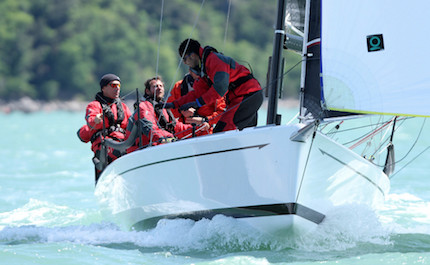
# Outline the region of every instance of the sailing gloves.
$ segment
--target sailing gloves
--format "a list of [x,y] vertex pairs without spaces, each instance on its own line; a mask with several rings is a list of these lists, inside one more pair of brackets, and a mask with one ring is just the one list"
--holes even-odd
[[[179,107],[179,110],[186,110],[190,108],[192,108],[197,109],[203,105],[197,100],[185,104]],[[175,107],[174,103],[170,102],[168,103],[160,102],[155,105],[156,108],[162,108],[164,107],[166,109],[174,109]]]

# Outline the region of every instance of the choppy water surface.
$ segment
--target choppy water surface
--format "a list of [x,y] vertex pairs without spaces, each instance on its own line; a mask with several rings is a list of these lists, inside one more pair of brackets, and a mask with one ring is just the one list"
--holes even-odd
[[[76,136],[76,131],[84,122],[83,113],[53,112],[25,114],[20,113],[0,114],[0,119],[3,123],[0,167],[0,264],[250,264],[430,264],[430,192],[429,169],[430,151],[424,151],[430,144],[427,133],[423,133],[408,157],[397,168],[410,164],[394,176],[390,193],[385,204],[376,212],[359,205],[352,205],[335,208],[315,231],[291,242],[267,237],[231,218],[217,216],[212,220],[191,221],[187,220],[162,220],[155,229],[142,232],[122,231],[114,225],[103,221],[93,195],[94,186],[91,146],[80,142]],[[412,122],[397,133],[396,154],[399,158],[406,154],[415,141],[422,124],[421,120]],[[288,120],[295,114],[295,110],[285,110],[284,121]],[[410,160],[423,151],[422,155],[412,162]],[[423,131],[428,133],[429,129],[426,124]]]

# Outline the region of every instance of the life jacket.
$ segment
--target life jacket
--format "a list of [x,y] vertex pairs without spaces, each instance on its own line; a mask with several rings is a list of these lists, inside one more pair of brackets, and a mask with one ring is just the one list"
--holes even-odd
[[201,77],[207,77],[207,79],[210,83],[210,85],[212,85],[212,81],[210,79],[207,75],[205,67],[206,62],[208,55],[212,52],[217,52],[218,54],[218,51],[214,48],[210,46],[205,46],[203,50],[201,61]]
[[[122,103],[120,99],[112,99],[102,96],[104,95],[100,92],[96,94],[96,100],[101,104],[103,111],[104,117],[107,117],[109,122],[109,127],[106,128],[106,135],[108,135],[113,132],[115,131],[119,131],[125,134],[125,130],[121,128],[121,124],[125,117]],[[116,121],[113,113],[109,105],[110,104],[116,104],[117,110],[117,118]]]
[[189,91],[189,86],[193,86],[194,81],[193,77],[189,74],[185,75],[182,81],[181,86],[181,96],[186,95]]
[[[202,57],[201,62],[202,60],[201,70],[202,74],[207,77],[208,82],[210,86],[212,85],[212,81],[210,79],[207,75],[205,67],[206,61],[210,53],[214,52],[219,53],[216,49],[210,46],[205,46],[203,50]],[[254,77],[252,73],[249,74],[249,75],[241,77],[234,81],[229,83],[229,85],[228,89],[233,92],[238,87],[249,80],[254,79]]]
[[154,109],[155,113],[158,118],[159,127],[173,134],[175,134],[176,119],[170,109],[165,109],[167,112],[169,117],[165,117],[163,113],[163,108],[157,107],[157,103],[160,103],[156,101],[151,97],[146,95],[145,94],[145,99],[151,103],[154,107]]
[[[125,129],[121,128],[121,124],[125,117],[124,111],[122,103],[120,99],[111,99],[103,96],[102,92],[97,93],[95,98],[101,105],[103,111],[103,115],[107,118],[109,122],[105,129],[100,130],[96,130],[91,128],[87,124],[82,126],[77,132],[77,135],[80,140],[85,143],[90,142],[88,141],[94,142],[97,137],[102,134],[106,135],[110,135],[114,132],[120,132],[125,135]],[[112,111],[109,104],[116,104],[117,110],[117,117],[116,121]],[[122,141],[124,139],[119,139],[112,136],[110,137],[116,140]]]

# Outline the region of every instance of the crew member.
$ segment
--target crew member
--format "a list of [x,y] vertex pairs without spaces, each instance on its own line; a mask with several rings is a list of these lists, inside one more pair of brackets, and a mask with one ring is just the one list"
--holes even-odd
[[[141,133],[136,139],[134,145],[127,149],[127,154],[141,147],[160,144],[173,141],[177,139],[181,139],[191,137],[193,133],[193,126],[189,124],[185,124],[177,120],[176,119],[170,110],[158,107],[164,105],[164,84],[161,77],[157,76],[147,80],[145,83],[145,90],[144,101],[140,102],[139,107],[130,119],[126,134],[128,139],[134,126],[136,126],[136,121],[140,121]],[[204,126],[206,130],[210,127],[208,123],[204,123],[200,126]]]
[[[191,124],[195,124],[199,125],[205,122],[209,123],[210,127],[209,131],[204,131],[203,134],[209,134],[213,132],[213,127],[221,117],[225,110],[226,106],[224,98],[216,99],[212,104],[207,104],[197,109],[193,108],[179,111],[179,110],[172,108],[171,110],[175,117],[184,123]],[[169,103],[181,98],[178,102],[179,104],[183,104],[196,99],[196,94],[201,95],[207,91],[210,87],[209,82],[205,77],[200,78],[199,74],[193,69],[189,68],[189,73],[185,75],[183,79],[175,83],[173,88],[167,101]]]
[[102,143],[106,137],[118,141],[122,141],[125,137],[125,131],[128,120],[131,115],[130,111],[126,104],[122,102],[119,96],[120,94],[121,81],[119,77],[113,74],[105,74],[100,81],[100,87],[101,91],[96,94],[95,99],[87,105],[85,119],[87,124],[81,127],[78,132],[78,136],[83,142],[87,142],[91,141],[92,145],[91,148],[94,153],[93,161],[95,165],[95,177],[97,182],[99,175],[106,166],[120,156],[121,153],[111,148],[103,149]]
[[183,105],[179,105],[176,101],[166,107],[174,107],[183,110],[191,108],[198,108],[211,103],[225,96],[226,98],[227,109],[216,125],[213,133],[223,131],[238,129],[242,130],[243,128],[257,126],[257,112],[263,101],[263,96],[261,86],[248,69],[231,58],[224,55],[218,52],[214,48],[207,46],[203,49],[198,41],[191,39],[186,39],[180,45],[178,51],[185,64],[194,69],[197,69],[200,73],[201,77],[206,77],[210,82],[210,87],[207,92],[194,100]]

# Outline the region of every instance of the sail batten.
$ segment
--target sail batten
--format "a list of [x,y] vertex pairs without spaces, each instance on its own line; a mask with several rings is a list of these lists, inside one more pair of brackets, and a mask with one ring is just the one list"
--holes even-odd
[[321,0],[321,73],[323,88],[323,101],[326,107],[331,110],[361,113],[426,117],[430,117],[430,109],[427,105],[430,100],[429,54],[426,47],[430,38],[427,34],[423,34],[421,26],[429,24],[430,20],[426,13],[430,8],[430,2],[421,0],[419,4],[411,4],[406,8],[399,2],[366,0],[360,1],[351,1],[335,0],[327,1]]

